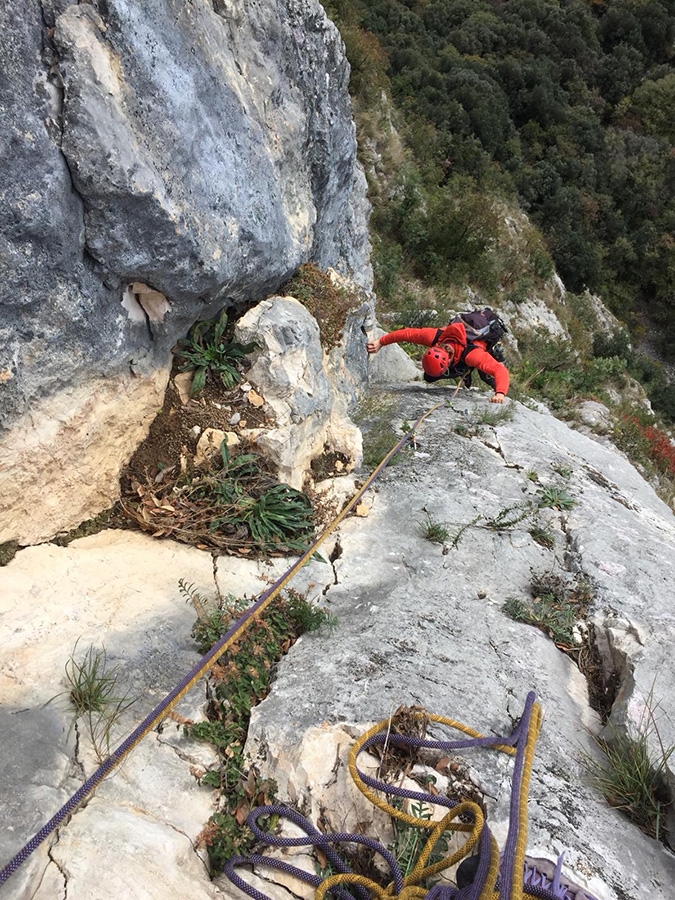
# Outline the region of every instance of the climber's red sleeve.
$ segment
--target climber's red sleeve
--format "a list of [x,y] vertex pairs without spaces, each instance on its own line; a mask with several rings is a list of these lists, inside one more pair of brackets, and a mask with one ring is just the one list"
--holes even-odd
[[509,386],[509,373],[507,368],[493,357],[484,349],[480,347],[476,347],[469,352],[465,358],[466,364],[476,368],[486,374],[493,376],[495,383],[495,392],[507,394]]
[[393,343],[408,342],[428,346],[432,346],[439,330],[434,328],[407,328],[388,333],[382,336],[380,340],[381,345],[385,346]]

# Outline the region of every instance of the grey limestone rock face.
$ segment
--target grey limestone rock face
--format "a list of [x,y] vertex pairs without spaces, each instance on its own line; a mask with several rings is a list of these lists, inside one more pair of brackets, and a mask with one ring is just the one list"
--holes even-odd
[[[508,734],[520,715],[528,692],[534,689],[543,707],[544,721],[536,752],[530,793],[528,854],[553,859],[565,849],[570,873],[601,900],[668,900],[675,884],[675,857],[610,807],[590,783],[580,756],[598,752],[592,736],[600,734],[601,720],[589,705],[586,682],[577,667],[541,631],[509,619],[501,607],[510,598],[529,598],[532,574],[553,571],[564,577],[586,576],[593,592],[590,613],[607,666],[618,666],[620,689],[611,714],[616,728],[634,732],[653,684],[664,746],[675,744],[674,668],[672,654],[674,592],[668,569],[675,555],[675,521],[671,512],[626,460],[547,414],[511,403],[512,419],[479,426],[480,418],[495,413],[484,394],[464,390],[449,404],[452,388],[409,384],[387,392],[396,408],[393,421],[410,423],[439,401],[441,406],[422,424],[415,445],[375,483],[369,517],[349,520],[341,527],[334,585],[323,596],[339,623],[336,632],[305,636],[281,663],[272,693],[253,711],[248,747],[252,756],[302,807],[313,808],[315,771],[306,772],[312,744],[324,723],[350,724],[361,733],[373,722],[385,719],[402,704],[424,706],[429,712],[456,719],[486,734]],[[503,848],[510,795],[510,763],[497,754],[465,754],[484,787],[490,825]],[[509,528],[489,527],[488,522],[505,510],[532,509],[555,538],[550,549],[534,541],[531,518]],[[575,502],[570,510],[537,507],[546,487],[564,490]],[[427,513],[451,532],[444,546],[427,541],[421,533]],[[331,799],[321,797],[322,808],[331,809]],[[451,539],[466,528],[455,547]]]
[[[115,0],[76,4],[61,0],[21,0],[0,9],[0,48],[5,72],[0,87],[0,130],[6,163],[0,169],[0,423],[3,458],[15,458],[24,443],[37,448],[26,461],[26,481],[58,455],[65,436],[59,423],[92,415],[63,394],[111,378],[118,405],[129,412],[119,434],[147,430],[157,406],[157,387],[168,371],[171,349],[192,323],[224,307],[255,302],[277,288],[303,261],[334,267],[369,289],[371,282],[365,180],[356,161],[356,141],[347,86],[349,74],[342,41],[317,0],[281,0],[270,2],[152,0],[144,4]],[[0,538],[33,542],[72,526],[75,513],[65,509],[60,521],[30,523],[18,511]],[[135,448],[128,440],[106,460],[103,494],[114,495],[115,477]],[[67,451],[76,481],[85,486],[94,467],[86,441]],[[29,507],[37,511],[40,500],[21,489]],[[18,504],[0,477],[10,511]],[[89,516],[104,506],[89,503]],[[137,395],[132,407],[124,396]]]
[[[192,322],[222,306],[263,296],[306,260],[337,267],[369,285],[366,186],[355,160],[356,145],[347,86],[349,72],[339,34],[316,1],[265,3],[185,3],[159,0],[140,5],[123,1],[77,4],[23,1],[3,6],[1,49],[8,64],[0,95],[2,135],[7,148],[1,188],[3,332],[0,389],[2,396],[0,425],[6,427],[36,397],[93,374],[166,365],[170,347]],[[169,309],[162,321],[133,320],[122,305],[125,288],[132,282],[147,283],[167,297]]]
[[[530,786],[528,854],[550,860],[566,850],[566,872],[600,900],[672,900],[675,857],[609,806],[590,783],[580,756],[598,753],[593,737],[602,732],[579,669],[542,632],[506,617],[504,601],[529,596],[533,572],[588,578],[592,600],[589,611],[606,664],[618,667],[620,689],[610,716],[615,728],[634,732],[653,684],[664,745],[674,744],[673,587],[669,569],[675,550],[673,513],[620,454],[572,430],[545,411],[510,403],[511,415],[488,405],[486,393],[464,390],[452,400],[453,387],[409,383],[386,392],[386,404],[399,431],[438,404],[419,429],[415,442],[383,474],[364,499],[367,516],[346,519],[292,583],[338,618],[335,630],[304,635],[279,665],[273,691],[253,712],[247,749],[262,775],[276,779],[280,797],[341,830],[368,821],[387,844],[386,826],[358,802],[344,762],[351,739],[404,704],[421,706],[489,734],[508,735],[520,716],[528,691],[535,690],[545,713]],[[63,666],[77,639],[104,646],[142,702],[129,715],[129,726],[185,674],[197,657],[188,635],[195,616],[176,591],[179,577],[193,583],[207,597],[215,591],[253,597],[285,572],[288,560],[261,562],[221,557],[216,564],[207,553],[143,535],[112,531],[85,538],[64,549],[50,544],[24,549],[0,573],[0,741],[0,855],[5,863],[93,768],[85,731],[67,733],[72,715],[64,702],[43,705],[64,689]],[[156,898],[238,896],[221,878],[213,885],[192,845],[213,808],[213,796],[194,782],[189,766],[208,766],[206,747],[184,737],[173,722],[138,745],[118,773],[100,785],[92,802],[40,848],[0,892],[2,899],[81,897],[104,900],[137,891]],[[511,789],[511,761],[488,751],[464,754],[472,776],[484,793],[490,827],[503,848]],[[529,517],[502,528],[488,525],[505,510],[529,510],[553,537],[550,547],[536,542]],[[556,487],[575,501],[570,509],[539,508],[543,490]],[[451,532],[445,545],[431,543],[421,535],[427,513]],[[267,895],[282,900],[284,890],[251,877]],[[198,688],[182,714],[194,718],[201,702]],[[277,327],[294,302],[286,300],[277,307]]]

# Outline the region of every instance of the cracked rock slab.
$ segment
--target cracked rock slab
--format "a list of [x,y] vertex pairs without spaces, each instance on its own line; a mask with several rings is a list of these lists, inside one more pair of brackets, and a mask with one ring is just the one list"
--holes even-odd
[[[388,717],[401,704],[423,706],[431,712],[455,718],[487,734],[508,734],[520,716],[528,691],[535,690],[545,713],[530,790],[529,853],[552,860],[565,849],[568,868],[601,900],[670,900],[675,879],[675,857],[608,806],[589,783],[580,759],[582,752],[595,756],[599,718],[589,706],[585,681],[577,668],[542,632],[507,618],[501,608],[509,597],[528,598],[532,571],[590,576],[596,628],[616,628],[617,613],[629,621],[646,640],[644,647],[625,642],[624,701],[616,706],[617,727],[622,727],[656,672],[667,740],[674,717],[675,664],[663,650],[672,637],[673,586],[664,577],[675,554],[675,521],[670,510],[621,455],[573,431],[553,417],[512,403],[513,419],[493,426],[480,426],[480,416],[490,410],[485,393],[464,390],[448,405],[453,388],[407,385],[389,390],[397,419],[411,421],[440,401],[442,405],[421,426],[416,446],[423,454],[406,450],[375,484],[370,517],[344,523],[338,535],[342,552],[334,564],[338,582],[324,595],[340,624],[334,633],[309,635],[279,664],[277,680],[268,698],[253,711],[248,745],[253,753],[264,746],[269,776],[292,781],[296,794],[304,790],[302,741],[323,723],[367,723]],[[540,498],[526,473],[535,469],[543,486],[562,484],[575,501],[572,510],[545,510],[547,524],[556,534],[551,551],[535,542],[525,521],[505,530],[487,526],[505,509],[524,504],[534,509]],[[490,824],[501,846],[505,837],[510,795],[510,763],[482,751],[468,760],[486,792]],[[425,540],[420,527],[427,511],[448,527],[451,536],[444,547]],[[498,438],[499,455],[481,439],[461,437],[454,429],[469,422]],[[588,478],[588,469],[605,474],[611,490]],[[629,504],[616,503],[616,488]],[[464,529],[455,547],[451,539]]]
[[[140,534],[110,530],[63,547],[48,544],[25,549],[0,571],[0,858],[3,866],[76,790],[97,765],[82,717],[75,724],[64,677],[64,667],[78,642],[77,659],[91,645],[105,648],[109,664],[120,669],[119,689],[138,699],[111,733],[111,749],[136,726],[200,659],[189,633],[196,615],[177,589],[179,577],[193,583],[203,594],[216,596],[212,556],[173,542],[159,542]],[[213,811],[213,793],[197,784],[190,767],[214,763],[213,753],[205,755],[208,746],[184,739],[174,721],[166,722],[161,735],[150,733],[115,773],[98,787],[95,801],[52,836],[1,889],[2,900],[24,900],[41,884],[39,897],[56,898],[59,879],[46,853],[54,840],[61,841],[51,849],[63,872],[69,872],[69,846],[79,858],[72,863],[75,880],[83,878],[82,897],[156,896],[154,865],[167,846],[166,873],[171,861],[200,875],[203,893],[187,891],[186,896],[211,897],[202,859],[194,852],[192,844]],[[117,869],[126,865],[128,854],[135,860],[135,889],[115,895],[103,863],[114,858],[104,846],[95,849],[88,863],[79,839],[66,838],[66,833],[84,812],[91,818],[95,809],[103,820],[99,837],[117,849]],[[186,717],[197,714],[205,694],[199,684],[177,709]],[[152,859],[143,862],[140,845],[153,846]],[[113,823],[130,830],[113,834]],[[190,853],[196,861],[185,862]]]
[[192,843],[186,835],[137,809],[120,807],[94,800],[77,815],[51,850],[51,868],[57,869],[59,874],[50,871],[31,900],[56,900],[52,890],[62,882],[64,900],[108,900],[113,897],[143,900],[211,900],[220,895],[211,883],[204,864],[195,854]]

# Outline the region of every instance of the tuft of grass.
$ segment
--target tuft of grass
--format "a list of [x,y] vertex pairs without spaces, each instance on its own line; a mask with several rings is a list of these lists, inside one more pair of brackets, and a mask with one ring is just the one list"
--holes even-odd
[[573,606],[559,603],[550,596],[544,596],[530,606],[518,598],[509,598],[503,606],[504,612],[511,618],[517,621],[534,626],[541,630],[557,644],[572,648],[574,641],[572,630],[577,620],[577,615]]
[[75,711],[76,718],[82,718],[99,762],[109,753],[112,732],[125,711],[138,700],[119,690],[120,669],[116,666],[110,667],[105,648],[96,648],[92,644],[78,660],[78,641],[74,648],[65,666],[65,674],[67,686],[66,694]]
[[190,329],[187,338],[178,343],[176,353],[183,361],[179,366],[179,371],[195,371],[190,391],[191,398],[203,392],[208,375],[217,376],[225,389],[230,389],[240,381],[241,375],[237,365],[258,346],[253,342],[245,344],[224,337],[228,324],[228,316],[225,308],[217,318],[198,322]]
[[592,599],[588,583],[582,579],[568,585],[556,572],[546,571],[532,574],[530,586],[531,600],[526,602],[519,598],[512,597],[507,600],[502,608],[506,615],[515,620],[536,627],[552,639],[559,649],[569,653],[578,651],[580,647],[574,633],[575,625],[584,617]]
[[526,473],[526,478],[530,481],[534,483],[539,483],[539,476],[536,470],[528,470]]
[[349,312],[357,308],[362,301],[356,290],[349,290],[342,286],[333,282],[328,274],[323,272],[314,264],[308,263],[300,266],[292,278],[279,290],[279,294],[292,296],[301,302],[318,322],[322,346],[328,351],[339,344]]
[[[609,805],[620,810],[646,834],[671,846],[675,837],[668,834],[665,824],[665,811],[674,801],[668,782],[668,762],[675,752],[675,744],[668,747],[664,745],[658,726],[652,688],[647,698],[636,730],[633,736],[624,733],[610,725],[610,737],[595,739],[605,758],[600,762],[584,752],[582,762],[593,784],[605,797]],[[656,746],[656,753],[651,749]]]
[[433,543],[443,544],[449,538],[449,531],[445,524],[435,521],[429,512],[426,511],[426,521],[419,524],[423,537]]
[[542,487],[538,492],[540,497],[539,504],[540,508],[550,507],[562,511],[566,511],[572,509],[575,504],[575,500],[565,489],[554,486]]
[[553,533],[547,527],[540,525],[535,525],[528,531],[533,540],[545,548],[550,550],[554,548],[555,544],[555,539]]
[[217,471],[184,473],[173,481],[159,485],[151,484],[137,488],[137,497],[127,497],[121,504],[124,513],[146,531],[157,537],[167,536],[208,549],[234,549],[246,553],[253,551],[264,553],[302,552],[310,541],[314,530],[312,505],[307,495],[285,484],[280,484],[266,471],[263,459],[252,452],[231,456],[225,442],[221,445],[221,468]]
[[495,409],[490,408],[482,410],[477,417],[477,422],[482,425],[495,426],[509,422],[513,420],[515,411],[515,407],[512,403]]

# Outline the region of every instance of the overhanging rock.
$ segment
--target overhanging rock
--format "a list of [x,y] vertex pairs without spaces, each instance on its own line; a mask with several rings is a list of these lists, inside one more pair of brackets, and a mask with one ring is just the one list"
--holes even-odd
[[[225,306],[256,300],[280,286],[303,261],[334,267],[367,287],[371,285],[365,180],[356,161],[356,141],[347,86],[349,70],[340,36],[316,0],[265,4],[151,1],[140,5],[121,0],[84,4],[22,0],[0,10],[0,45],[6,77],[0,87],[1,129],[12,150],[0,175],[0,305],[0,427],[4,459],[22,445],[28,428],[36,430],[36,449],[29,461],[33,473],[40,473],[60,449],[58,427],[53,442],[42,440],[44,421],[58,422],[73,390],[105,378],[117,379],[120,396],[145,388],[145,395],[131,412],[141,430],[149,426],[157,381],[166,378],[171,348],[193,322]],[[38,521],[45,484],[38,475],[24,495],[34,521],[24,529],[2,515],[1,540],[41,540],[72,524],[73,509],[65,502],[62,521]],[[79,485],[75,508],[87,506],[86,472],[93,464],[86,442],[68,455],[74,485]],[[109,495],[128,451],[110,451],[108,481],[100,493]],[[151,307],[130,297],[139,285],[155,299]],[[2,472],[0,494],[8,510],[12,501]],[[84,404],[65,413],[76,418],[88,412]],[[102,508],[98,499],[88,505],[89,516]]]

